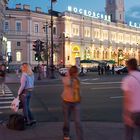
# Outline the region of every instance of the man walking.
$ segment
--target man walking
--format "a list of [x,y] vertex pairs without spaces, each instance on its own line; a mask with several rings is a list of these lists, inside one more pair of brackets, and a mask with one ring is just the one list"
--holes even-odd
[[125,140],[133,140],[134,133],[134,129],[135,127],[138,128],[139,133],[139,140],[140,138],[140,73],[137,69],[137,60],[134,58],[132,58],[127,61],[128,72],[129,72],[128,76],[125,77],[122,82],[122,89],[124,93],[124,100],[123,115],[125,127]]

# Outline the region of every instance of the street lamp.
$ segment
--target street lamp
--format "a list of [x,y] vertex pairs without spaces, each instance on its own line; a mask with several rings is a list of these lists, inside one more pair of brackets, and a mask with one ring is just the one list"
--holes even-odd
[[51,73],[50,78],[53,78],[51,79],[55,78],[54,75],[54,69],[53,56],[54,52],[53,43],[53,3],[57,1],[58,0],[51,0],[51,10],[50,8],[51,16],[51,54],[50,63],[51,67],[50,65],[51,69]]
[[45,29],[46,37],[46,54],[45,52],[46,56],[46,72],[47,78],[49,76],[49,72],[48,63],[48,22],[46,21],[45,25],[42,27]]

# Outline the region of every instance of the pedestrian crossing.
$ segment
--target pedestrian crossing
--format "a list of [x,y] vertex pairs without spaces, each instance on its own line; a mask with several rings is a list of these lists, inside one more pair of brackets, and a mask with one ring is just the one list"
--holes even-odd
[[4,94],[1,85],[0,88],[0,114],[4,113],[2,112],[5,111],[6,109],[10,109],[11,102],[13,101],[14,97],[13,93],[12,92],[6,84],[5,87],[5,91],[4,89],[5,93]]

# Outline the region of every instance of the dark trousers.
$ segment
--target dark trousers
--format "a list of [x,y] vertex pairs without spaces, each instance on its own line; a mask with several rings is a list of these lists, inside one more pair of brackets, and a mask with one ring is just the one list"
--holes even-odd
[[138,137],[138,139],[136,140],[140,140],[140,112],[132,112],[134,113],[129,113],[129,114],[135,125],[134,126],[130,126],[126,124],[125,127],[125,140],[134,140],[134,136]]
[[63,109],[64,121],[63,132],[64,136],[69,136],[70,130],[70,117],[72,112],[74,116],[75,128],[76,128],[77,140],[81,140],[85,139],[83,137],[83,131],[81,122],[80,113],[80,103],[72,103],[63,101]]

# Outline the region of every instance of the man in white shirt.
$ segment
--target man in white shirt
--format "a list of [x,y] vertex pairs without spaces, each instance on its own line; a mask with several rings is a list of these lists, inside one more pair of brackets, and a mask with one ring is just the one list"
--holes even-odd
[[134,128],[137,126],[138,126],[139,130],[139,135],[140,133],[140,125],[137,125],[136,126],[135,120],[137,119],[136,116],[138,117],[138,121],[140,122],[140,73],[137,69],[137,60],[134,58],[132,58],[127,61],[127,65],[129,74],[122,80],[122,89],[124,93],[124,106],[123,115],[125,127],[125,140],[133,140],[134,132]]

